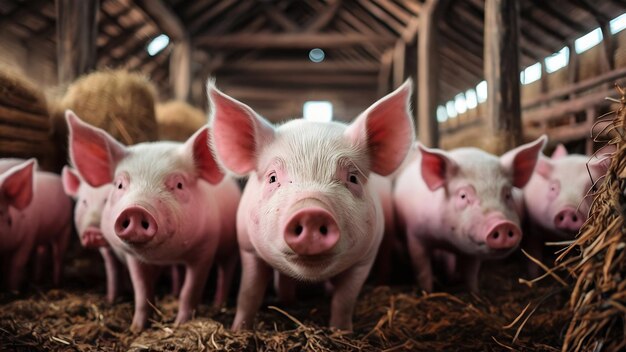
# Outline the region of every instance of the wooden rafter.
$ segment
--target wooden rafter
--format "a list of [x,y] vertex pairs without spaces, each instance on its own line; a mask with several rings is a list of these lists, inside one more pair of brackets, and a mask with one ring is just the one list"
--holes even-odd
[[335,17],[339,9],[342,5],[342,0],[335,0],[329,5],[307,24],[305,28],[304,32],[311,33],[318,32],[326,27]]
[[167,4],[160,0],[135,0],[135,3],[144,11],[147,16],[151,18],[162,31],[175,41],[182,40],[188,36],[186,30],[178,16],[171,10]]
[[365,35],[355,34],[344,35],[332,34],[278,34],[258,33],[244,35],[236,34],[217,36],[207,35],[195,38],[195,42],[199,47],[216,48],[253,48],[257,49],[276,48],[303,48],[305,49],[314,47],[331,48],[339,48],[347,46],[361,45],[369,43],[387,45],[391,45],[394,41],[384,37],[373,37]]

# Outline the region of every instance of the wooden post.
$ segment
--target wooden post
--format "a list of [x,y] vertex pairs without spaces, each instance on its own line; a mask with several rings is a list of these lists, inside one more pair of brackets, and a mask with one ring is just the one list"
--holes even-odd
[[485,30],[484,63],[485,76],[488,88],[487,112],[486,117],[491,130],[495,148],[493,152],[500,154],[521,144],[522,140],[520,99],[519,50],[518,42],[519,34],[519,8],[516,0],[485,0]]
[[[593,128],[593,125],[597,115],[595,107],[591,106],[593,107],[588,107],[586,110],[586,123],[590,130]],[[587,136],[586,140],[585,151],[586,155],[592,155],[594,151],[594,138],[592,137]]]
[[380,68],[378,76],[378,97],[381,97],[390,92],[389,85],[390,78],[392,65],[393,61],[393,53],[391,50],[387,50],[381,57],[381,61]]
[[404,40],[398,40],[395,46],[393,56],[393,87],[394,89],[400,86],[403,82],[405,78],[406,46]]
[[188,101],[190,96],[191,82],[191,48],[190,41],[186,38],[175,43],[170,59],[170,82],[172,89],[174,99],[179,100]]
[[437,24],[441,9],[445,0],[426,0],[423,6],[420,16],[418,38],[418,78],[417,101],[418,119],[416,124],[418,131],[418,137],[421,143],[429,147],[437,147],[439,144],[439,131],[436,113],[439,85],[439,79],[438,75],[439,69],[437,38],[438,34]]
[[[576,52],[574,42],[568,43],[569,53],[569,59],[567,68],[568,72],[568,84],[571,86],[578,82],[579,76],[579,62],[578,55]],[[569,96],[569,99],[574,99],[575,95],[573,91]]]
[[99,10],[100,0],[56,0],[57,21],[57,53],[58,61],[57,65],[58,79],[58,84],[70,83],[79,76],[94,69],[96,62],[96,54],[97,14]]

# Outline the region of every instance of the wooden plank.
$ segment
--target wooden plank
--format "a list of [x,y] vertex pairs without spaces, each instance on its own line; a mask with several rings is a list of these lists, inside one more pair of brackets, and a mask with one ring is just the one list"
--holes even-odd
[[342,0],[335,0],[307,24],[304,31],[306,33],[313,33],[318,32],[328,26],[328,25],[335,17],[339,9],[342,5]]
[[387,0],[373,0],[377,5],[385,10],[406,25],[410,21],[413,16],[398,6],[394,2]]
[[222,15],[222,19],[227,21],[231,19],[227,15],[222,14],[226,10],[237,3],[237,0],[222,0],[224,1],[219,1],[216,5],[205,11],[199,16],[195,19],[191,20],[187,28],[190,35],[193,35],[197,33],[204,27],[209,23],[213,23],[213,19],[217,17],[218,15]]
[[603,39],[601,43],[603,50],[603,59],[601,63],[604,72],[608,72],[614,69],[615,67],[614,52],[615,54],[615,45],[613,36],[610,30],[609,22],[600,23],[600,27],[603,35]]
[[175,43],[170,59],[169,74],[169,79],[174,98],[178,100],[188,101],[190,97],[192,68],[191,67],[191,47],[189,39],[183,39]]
[[377,80],[375,75],[352,74],[339,74],[301,73],[297,75],[278,75],[266,72],[261,71],[254,73],[248,73],[245,75],[234,73],[230,75],[219,73],[217,75],[219,82],[228,82],[228,85],[246,85],[247,87],[256,86],[260,88],[270,85],[274,88],[279,88],[281,84],[287,88],[293,86],[303,86],[312,87],[326,86],[337,87],[348,86],[367,87],[372,88],[376,87]]
[[518,41],[519,37],[519,14],[517,0],[485,0],[485,45],[484,52],[485,76],[488,87],[487,111],[486,116],[491,135],[497,143],[496,149],[501,153],[522,144],[521,108],[520,110],[519,53]]
[[590,94],[577,98],[557,103],[547,107],[534,109],[524,113],[523,118],[524,124],[540,122],[546,122],[560,118],[566,115],[584,111],[591,106],[596,106],[607,105],[610,103],[604,99],[607,97],[617,97],[617,92],[613,89],[607,90]]
[[184,40],[186,36],[186,31],[181,21],[171,8],[161,0],[136,0],[135,2],[157,25],[162,32],[166,34],[175,41]]
[[365,44],[393,45],[393,40],[387,37],[375,37],[358,34],[344,35],[332,34],[279,34],[257,33],[255,34],[237,34],[216,36],[208,35],[196,38],[195,43],[198,47],[215,48],[253,48],[257,49],[278,48],[308,49],[312,47],[333,48],[339,48],[347,46],[359,46]]
[[403,40],[398,40],[394,48],[393,55],[393,88],[397,88],[404,82],[405,78],[405,72],[406,50],[406,46]]
[[49,131],[50,127],[50,122],[48,117],[8,108],[4,106],[0,105],[0,124],[5,124],[17,126],[23,126],[32,129],[38,130]]
[[276,23],[286,31],[291,32],[296,32],[300,30],[300,27],[288,17],[284,15],[284,13],[276,7],[271,4],[266,2],[262,6],[265,13],[270,19]]
[[82,74],[95,69],[96,59],[97,15],[99,8],[99,0],[56,0],[57,18],[57,41],[58,73],[58,82],[60,85],[71,82],[76,78]]
[[422,8],[422,12],[420,15],[420,28],[418,34],[418,77],[417,100],[418,120],[416,124],[420,142],[429,147],[437,147],[439,144],[439,136],[438,123],[436,117],[436,112],[438,100],[437,95],[439,91],[439,74],[440,70],[438,57],[439,53],[438,46],[438,26],[443,8],[447,7],[447,2],[444,0],[426,0]]
[[385,95],[390,92],[390,87],[389,85],[393,60],[393,52],[391,49],[386,51],[383,55],[381,59],[380,70],[378,76],[378,81],[377,88],[378,86],[377,95],[379,98]]
[[228,62],[221,66],[219,72],[270,72],[274,73],[279,72],[341,72],[348,73],[352,72],[371,73],[377,73],[380,67],[378,62],[365,61],[341,62],[331,60],[326,60],[320,63],[314,63],[308,60],[254,60],[250,61],[242,61]]

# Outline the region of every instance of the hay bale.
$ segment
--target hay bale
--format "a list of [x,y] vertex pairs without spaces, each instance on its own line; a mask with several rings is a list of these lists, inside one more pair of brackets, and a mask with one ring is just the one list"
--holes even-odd
[[82,119],[91,124],[105,130],[118,140],[128,145],[149,141],[154,141],[158,139],[158,132],[155,114],[155,101],[156,91],[152,84],[143,76],[123,70],[108,70],[96,72],[83,76],[69,86],[67,92],[58,105],[63,109],[72,109]]
[[207,117],[204,112],[183,101],[170,101],[165,103],[157,104],[156,109],[156,117],[159,131],[159,135],[162,140],[183,141],[187,140],[190,136],[203,126],[207,124]]
[[626,98],[624,90],[619,89],[621,94],[621,106],[616,113],[612,126],[619,134],[611,143],[616,145],[616,151],[612,158],[610,167],[592,205],[589,218],[577,238],[558,259],[558,269],[564,269],[576,280],[571,295],[569,303],[573,316],[569,324],[562,349],[566,351],[622,351],[626,349],[626,325],[625,320],[626,304],[626,232],[624,219],[626,182],[626,138],[623,133],[626,120]]
[[51,155],[49,146],[51,130],[47,102],[43,93],[38,87],[14,69],[7,66],[0,66],[0,158],[11,157],[25,158],[36,157],[44,168]]

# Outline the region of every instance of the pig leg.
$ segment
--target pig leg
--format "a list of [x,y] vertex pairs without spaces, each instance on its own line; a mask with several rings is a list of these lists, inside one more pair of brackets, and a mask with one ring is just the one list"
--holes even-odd
[[242,271],[242,277],[237,302],[237,309],[233,324],[231,329],[236,331],[252,327],[252,323],[257,312],[262,304],[266,289],[271,277],[273,269],[260,258],[256,254],[252,252],[241,251]]
[[417,281],[422,289],[427,292],[432,292],[433,288],[433,278],[431,254],[428,247],[416,236],[410,233],[407,236],[409,251],[414,272],[417,278]]
[[34,282],[41,283],[43,278],[43,274],[45,270],[46,264],[47,254],[48,250],[46,245],[41,245],[36,247],[35,253],[34,278]]
[[274,277],[277,281],[276,287],[277,293],[278,298],[281,303],[288,305],[293,304],[296,300],[296,280],[288,276],[276,271],[277,275]]
[[104,262],[107,281],[107,303],[113,303],[116,298],[117,298],[119,290],[120,275],[119,270],[119,265],[115,256],[110,247],[101,247],[99,250],[103,258]]
[[196,262],[186,265],[185,276],[183,286],[181,290],[179,301],[179,308],[175,322],[176,325],[184,323],[191,319],[192,313],[199,303],[212,265],[214,254],[206,257],[211,259]]
[[[541,235],[541,230],[536,226],[531,225],[529,233],[526,237],[525,249],[529,255],[538,260],[542,262],[543,260],[543,252],[544,242]],[[535,278],[539,276],[541,271],[539,266],[533,262],[528,258],[527,267],[529,278],[531,279]]]
[[61,281],[62,277],[63,265],[63,260],[69,241],[71,234],[71,227],[68,222],[62,231],[52,243],[52,252],[53,274],[53,283],[56,287],[60,286]]
[[462,255],[457,256],[458,263],[458,267],[461,275],[470,292],[479,293],[478,276],[480,268],[481,260],[474,257]]
[[229,293],[238,259],[238,255],[233,255],[228,258],[218,263],[217,272],[217,280],[216,291],[213,303],[213,307],[219,307],[223,305],[228,298]]
[[151,304],[155,303],[154,287],[160,268],[156,266],[140,262],[139,260],[127,254],[126,258],[134,292],[135,309],[132,323],[130,329],[133,332],[138,332],[144,329],[148,319],[151,309]]
[[376,285],[384,285],[389,283],[389,279],[391,275],[392,271],[393,249],[393,238],[394,234],[389,231],[385,231],[376,259],[374,267],[376,273],[376,277],[375,281]]
[[7,288],[11,291],[18,291],[21,283],[23,279],[24,275],[25,268],[29,258],[32,248],[32,243],[26,240],[16,251],[10,261],[7,278]]
[[178,265],[172,265],[170,270],[171,274],[171,294],[175,297],[179,297],[180,293],[184,280],[184,269],[183,269]]
[[353,329],[352,318],[355,305],[359,294],[364,283],[368,276],[373,263],[373,261],[367,264],[354,266],[332,279],[334,286],[334,292],[331,303],[331,311],[330,326],[341,330],[350,331]]

